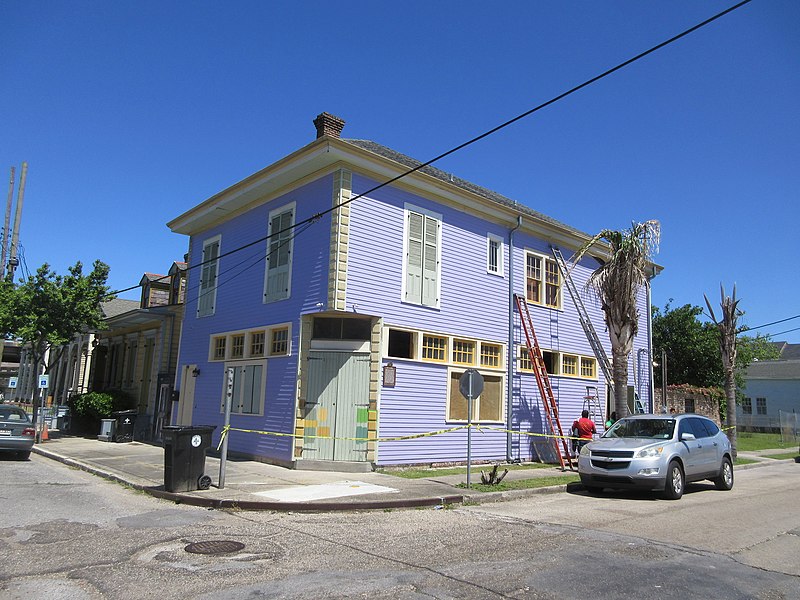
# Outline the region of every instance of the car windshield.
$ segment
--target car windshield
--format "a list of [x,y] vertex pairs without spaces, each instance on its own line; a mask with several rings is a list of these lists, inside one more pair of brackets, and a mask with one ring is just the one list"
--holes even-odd
[[672,438],[675,424],[675,419],[621,419],[614,424],[606,433],[603,437],[614,438],[643,438],[666,439]]
[[0,407],[0,421],[5,422],[19,422],[28,420],[26,413],[22,410],[18,408],[14,407]]

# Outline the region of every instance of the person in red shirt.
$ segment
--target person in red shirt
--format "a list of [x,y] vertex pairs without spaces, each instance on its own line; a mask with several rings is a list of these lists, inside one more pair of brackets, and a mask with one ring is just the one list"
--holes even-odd
[[588,410],[583,410],[580,418],[573,422],[572,429],[574,436],[580,438],[577,442],[577,451],[579,452],[582,447],[593,439],[593,435],[597,433],[595,423],[588,418],[589,414]]

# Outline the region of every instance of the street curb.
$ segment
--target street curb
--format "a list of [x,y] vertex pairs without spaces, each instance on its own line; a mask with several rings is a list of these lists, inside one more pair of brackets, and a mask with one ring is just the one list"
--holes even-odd
[[443,496],[401,500],[384,500],[353,503],[337,502],[295,503],[208,498],[203,496],[165,491],[161,485],[156,487],[130,481],[119,475],[39,447],[34,446],[32,452],[66,465],[115,482],[120,483],[146,493],[154,497],[180,504],[216,509],[253,510],[284,512],[338,512],[368,510],[384,510],[444,506],[464,503],[464,496],[458,494]]

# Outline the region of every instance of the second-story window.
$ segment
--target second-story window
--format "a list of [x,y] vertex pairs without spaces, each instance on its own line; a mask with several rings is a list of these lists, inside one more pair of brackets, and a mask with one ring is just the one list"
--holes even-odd
[[405,212],[406,219],[405,234],[406,253],[404,267],[405,284],[404,293],[404,301],[416,304],[435,307],[439,304],[441,225],[441,216],[409,205]]
[[502,239],[496,236],[490,234],[487,238],[487,272],[492,274],[499,275],[503,275],[503,262]]
[[557,264],[554,260],[529,252],[526,255],[526,298],[529,303],[540,304],[553,308],[560,308],[561,286],[560,275]]
[[265,303],[289,298],[290,294],[293,241],[294,205],[289,205],[271,212],[269,218],[266,269],[264,297]]
[[197,317],[213,315],[215,312],[218,267],[220,250],[220,244],[221,238],[218,236],[205,242],[203,246],[201,274],[197,310]]

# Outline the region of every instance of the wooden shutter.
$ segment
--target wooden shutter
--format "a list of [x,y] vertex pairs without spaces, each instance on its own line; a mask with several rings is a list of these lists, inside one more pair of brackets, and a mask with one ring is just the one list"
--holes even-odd
[[435,306],[437,301],[438,280],[439,232],[439,223],[437,219],[426,216],[425,221],[423,268],[422,295],[421,304],[428,306]]
[[289,210],[278,215],[273,216],[270,222],[270,239],[268,247],[267,266],[267,278],[264,301],[269,302],[289,298],[289,280],[291,261],[291,238],[292,232],[286,230],[292,225],[293,217],[293,211]]
[[424,242],[423,238],[424,224],[424,217],[418,213],[408,212],[408,237],[407,244],[408,248],[406,270],[406,289],[405,300],[411,302],[422,303],[423,278],[423,264]]
[[205,246],[203,252],[200,286],[197,311],[199,316],[214,314],[214,308],[216,292],[216,283],[219,249],[219,240]]

